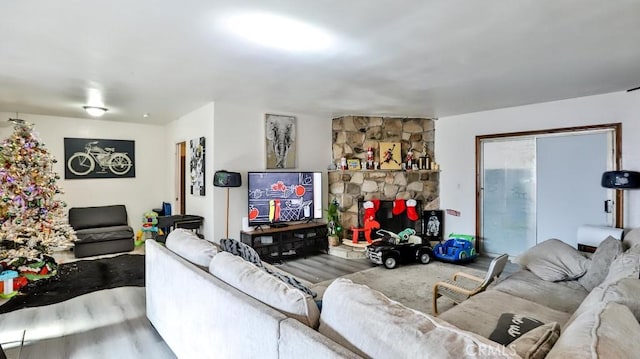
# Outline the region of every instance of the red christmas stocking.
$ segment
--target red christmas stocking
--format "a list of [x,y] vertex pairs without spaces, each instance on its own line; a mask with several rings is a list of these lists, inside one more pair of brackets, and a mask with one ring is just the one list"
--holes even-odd
[[417,203],[415,199],[410,199],[406,201],[407,211],[407,215],[410,220],[414,221],[418,220],[418,215],[416,209],[416,207]]
[[375,218],[375,214],[377,210],[377,208],[375,208],[375,204],[374,202],[370,200],[363,203],[363,207],[365,210],[364,217],[364,221],[370,220],[374,220]]
[[397,216],[404,212],[405,208],[406,210],[405,204],[405,200],[401,199],[396,199],[393,204],[393,206],[392,213]]
[[380,207],[380,200],[378,199],[371,199],[373,200],[369,200],[374,204],[374,210],[376,214]]

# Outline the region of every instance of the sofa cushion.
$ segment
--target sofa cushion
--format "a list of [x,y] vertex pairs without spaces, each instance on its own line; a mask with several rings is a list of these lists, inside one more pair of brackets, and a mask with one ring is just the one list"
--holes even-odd
[[604,302],[615,302],[627,306],[635,316],[638,321],[640,321],[640,300],[637,299],[640,295],[640,280],[633,278],[624,278],[615,282],[605,283],[593,289],[577,310],[572,316],[571,321],[584,312],[599,305]]
[[629,249],[623,253],[617,256],[611,264],[608,273],[603,282],[605,284],[610,283],[614,283],[624,278],[639,278],[640,274],[640,246],[636,246]]
[[593,307],[576,317],[571,324],[564,329],[562,334],[548,355],[547,359],[586,358],[635,358],[640,352],[640,341],[635,339],[640,337],[640,325],[627,307],[617,303],[609,302]]
[[214,256],[209,266],[210,273],[232,286],[248,295],[313,328],[317,328],[320,313],[316,303],[310,295],[306,294],[274,277],[255,265],[246,261],[239,257],[226,252],[222,252]]
[[560,336],[560,327],[558,323],[553,322],[535,328],[521,336],[510,344],[509,347],[514,350],[524,359],[540,359],[545,358]]
[[119,226],[105,227],[76,230],[76,235],[77,239],[76,242],[87,243],[107,241],[127,239],[131,239],[133,242],[134,234],[133,229],[127,225],[121,225]]
[[253,248],[246,244],[231,238],[225,238],[220,240],[221,248],[225,251],[240,257],[249,262],[254,264],[262,269],[269,274],[305,293],[310,295],[315,298],[318,294],[311,290],[302,283],[296,278],[277,271],[263,264],[257,252]]
[[544,323],[556,322],[562,325],[569,319],[570,314],[552,309],[543,305],[495,290],[489,290],[472,297],[439,315],[439,318],[461,329],[475,333],[483,337],[488,338],[496,326],[499,318],[503,313],[515,313],[519,315],[534,318]]
[[579,283],[585,287],[589,291],[590,291],[601,283],[607,275],[612,262],[617,256],[623,252],[623,246],[621,241],[609,235],[603,242],[602,241],[589,261],[586,272],[582,277],[578,278]]
[[390,299],[381,293],[364,285],[355,284],[349,280],[338,278],[328,287],[323,296],[323,309],[321,313],[319,332],[326,336],[362,356],[377,358],[479,358],[483,357],[502,358],[518,357],[513,350],[469,332],[464,331],[436,318],[414,310]]
[[543,305],[550,308],[567,313],[573,313],[589,293],[578,281],[568,281],[552,282],[543,280],[528,270],[524,269],[512,274],[493,287],[496,290]]
[[625,248],[629,248],[635,246],[640,246],[640,228],[637,228],[630,231],[623,237],[622,241],[625,246]]
[[208,267],[212,258],[218,253],[218,251],[215,245],[207,240],[201,239],[192,231],[179,228],[170,232],[167,237],[165,245],[170,250],[193,263],[202,267]]
[[84,207],[74,207],[69,210],[69,215],[68,217],[69,223],[76,231],[79,230],[89,228],[108,227],[124,225],[128,224],[126,208],[124,205],[112,205],[110,206]]
[[528,250],[517,258],[516,262],[524,266],[539,277],[548,281],[556,281],[576,279],[585,273],[588,259],[573,247],[557,239],[550,239],[536,245]]

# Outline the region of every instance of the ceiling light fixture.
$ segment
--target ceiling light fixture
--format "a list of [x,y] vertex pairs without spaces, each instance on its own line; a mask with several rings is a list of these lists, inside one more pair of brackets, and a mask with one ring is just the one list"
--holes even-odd
[[94,117],[100,117],[104,115],[108,110],[107,108],[94,106],[83,106],[84,110],[90,115]]
[[333,43],[333,39],[326,31],[303,22],[276,15],[259,13],[232,16],[227,20],[226,25],[230,30],[248,40],[262,45],[289,51],[318,51],[326,49]]

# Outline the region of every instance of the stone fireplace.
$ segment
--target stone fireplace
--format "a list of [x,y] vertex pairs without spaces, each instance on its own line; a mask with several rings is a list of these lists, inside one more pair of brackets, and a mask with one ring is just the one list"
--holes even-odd
[[[418,199],[421,204],[417,212],[439,208],[439,170],[364,170],[329,170],[329,201],[337,200],[340,211],[340,217],[344,230],[343,237],[350,236],[348,228],[357,227],[362,220],[361,205],[362,201],[373,199],[392,201],[396,199]],[[374,151],[374,160],[380,163],[379,142],[399,142],[401,146],[401,154],[403,159],[409,149],[413,149],[414,159],[425,155],[435,162],[434,147],[434,119],[382,117],[346,116],[334,119],[332,124],[333,136],[333,163],[340,162],[341,158],[365,160],[367,155],[367,148],[372,147]]]

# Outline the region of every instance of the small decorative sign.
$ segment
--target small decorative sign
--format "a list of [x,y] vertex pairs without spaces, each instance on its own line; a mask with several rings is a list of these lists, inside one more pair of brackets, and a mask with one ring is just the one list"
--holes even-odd
[[360,168],[360,161],[357,159],[351,159],[347,160],[348,169],[351,170],[359,170]]

